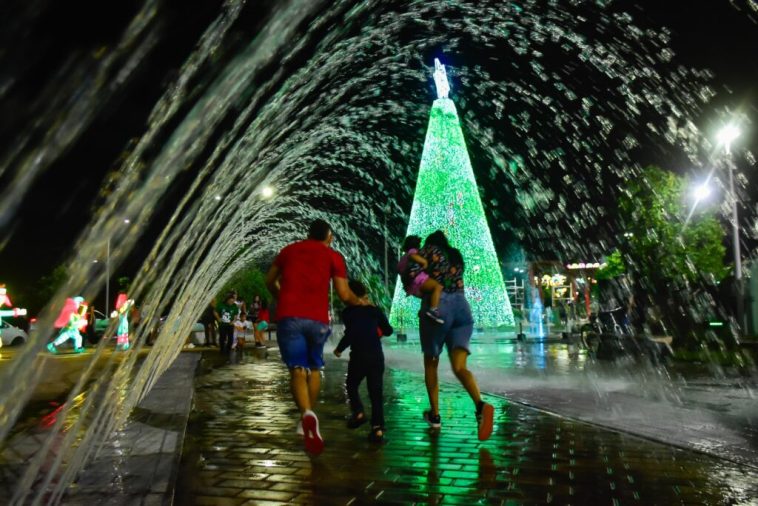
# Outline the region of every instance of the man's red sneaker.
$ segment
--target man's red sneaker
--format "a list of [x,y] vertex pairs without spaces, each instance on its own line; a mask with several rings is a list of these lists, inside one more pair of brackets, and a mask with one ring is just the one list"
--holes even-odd
[[319,422],[314,412],[307,410],[302,417],[302,426],[304,433],[304,440],[305,450],[312,455],[318,455],[324,450],[324,442],[319,431]]

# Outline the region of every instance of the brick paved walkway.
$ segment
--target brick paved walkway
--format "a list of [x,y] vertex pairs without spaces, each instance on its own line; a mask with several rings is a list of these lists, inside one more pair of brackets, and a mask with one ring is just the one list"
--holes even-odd
[[381,503],[386,504],[753,504],[758,496],[758,470],[550,415],[498,398],[489,399],[496,407],[496,427],[491,441],[480,444],[476,439],[472,405],[460,388],[444,384],[441,390],[443,430],[437,435],[430,433],[420,415],[427,404],[422,378],[416,373],[389,369],[385,376],[385,390],[388,444],[378,447],[366,441],[366,427],[352,431],[345,428],[344,418],[347,413],[342,386],[347,361],[328,358],[322,397],[317,410],[327,447],[321,456],[311,459],[302,451],[301,439],[294,434],[296,412],[289,397],[286,372],[273,349],[266,358],[253,352],[237,364],[222,365],[215,352],[205,353],[203,371],[196,380],[195,412],[189,426],[175,504],[184,505],[349,504]]

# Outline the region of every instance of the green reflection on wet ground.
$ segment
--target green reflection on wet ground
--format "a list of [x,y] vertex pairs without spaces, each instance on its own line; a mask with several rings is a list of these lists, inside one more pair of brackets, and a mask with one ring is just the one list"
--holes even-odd
[[305,455],[294,431],[296,414],[289,397],[285,371],[274,352],[268,356],[246,355],[239,364],[223,365],[214,354],[205,359],[206,370],[196,380],[195,418],[189,429],[179,487],[178,504],[260,504],[293,502],[323,504],[360,504],[368,502],[407,504],[519,504],[523,503],[590,504],[749,504],[758,494],[758,472],[752,468],[549,415],[497,398],[490,399],[496,406],[496,427],[491,441],[481,444],[476,439],[473,405],[460,388],[444,384],[441,389],[442,431],[430,432],[420,417],[427,404],[422,376],[415,372],[391,370],[386,373],[385,388],[388,444],[378,447],[366,441],[365,427],[352,432],[345,428],[344,379],[346,360],[328,360],[321,400],[317,410],[327,450],[314,460]]

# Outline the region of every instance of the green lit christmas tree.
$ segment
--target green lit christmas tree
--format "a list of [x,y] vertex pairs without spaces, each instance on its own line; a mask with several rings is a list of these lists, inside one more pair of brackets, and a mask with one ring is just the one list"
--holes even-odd
[[[444,66],[436,58],[434,75],[438,96],[432,107],[407,233],[425,237],[439,228],[445,232],[451,244],[462,252],[466,266],[465,277],[466,295],[471,305],[476,327],[490,328],[514,324],[514,319],[483,208],[455,106],[448,97],[449,89]],[[406,296],[398,277],[395,289],[390,320],[398,328],[417,328],[420,299]]]

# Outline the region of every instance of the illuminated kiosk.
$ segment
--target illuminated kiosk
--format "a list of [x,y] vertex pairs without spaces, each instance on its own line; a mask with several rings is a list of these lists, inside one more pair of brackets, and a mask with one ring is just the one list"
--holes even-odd
[[[455,106],[452,100],[448,98],[449,87],[444,66],[436,58],[434,76],[438,97],[433,103],[406,235],[419,235],[423,239],[438,228],[445,232],[452,246],[460,249],[466,264],[464,277],[466,292],[477,328],[494,328],[504,325],[514,326],[514,318],[486,219]],[[420,299],[406,296],[398,276],[393,299],[390,320],[399,329],[417,328]]]

